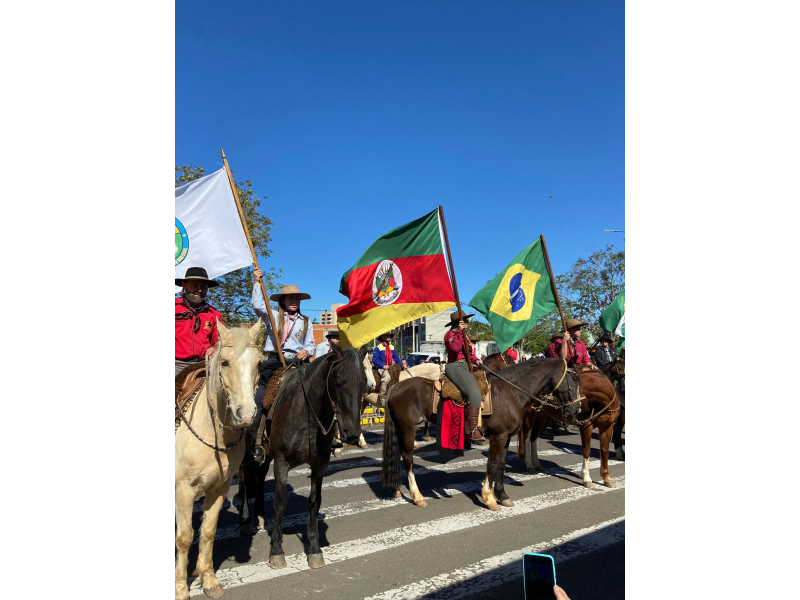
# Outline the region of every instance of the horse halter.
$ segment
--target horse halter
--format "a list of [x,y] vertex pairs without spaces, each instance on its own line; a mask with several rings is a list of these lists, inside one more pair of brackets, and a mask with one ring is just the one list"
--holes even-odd
[[299,374],[304,396],[308,405],[309,409],[314,417],[323,435],[326,435],[330,432],[337,420],[338,408],[330,393],[329,384],[329,378],[335,366],[346,359],[346,355],[338,359],[334,360],[331,364],[325,379],[325,386],[327,398],[330,402],[334,412],[333,418],[328,428],[323,427],[323,426],[311,404],[306,391],[302,374],[302,369],[299,370]]
[[[222,375],[222,360],[220,355],[218,362],[218,367],[217,371],[220,387],[225,394],[226,404],[225,417],[224,422],[220,422],[219,418],[211,405],[211,399],[207,393],[207,400],[209,404],[209,408],[219,429],[234,429],[226,425],[223,423],[228,421],[228,413],[230,409],[230,396]],[[222,352],[222,348],[232,348],[234,343],[230,343],[222,344],[219,349],[220,354]],[[249,343],[246,348],[259,348],[258,343]],[[256,377],[254,385],[253,394],[255,395],[258,385],[258,377]],[[207,373],[208,371],[208,359],[207,362]]]

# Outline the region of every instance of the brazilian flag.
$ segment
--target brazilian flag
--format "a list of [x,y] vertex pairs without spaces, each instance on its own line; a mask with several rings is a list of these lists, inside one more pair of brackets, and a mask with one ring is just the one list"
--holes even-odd
[[500,352],[504,352],[536,325],[539,319],[557,309],[557,305],[540,237],[516,256],[507,267],[475,295],[468,304],[482,314],[492,326],[494,336]]

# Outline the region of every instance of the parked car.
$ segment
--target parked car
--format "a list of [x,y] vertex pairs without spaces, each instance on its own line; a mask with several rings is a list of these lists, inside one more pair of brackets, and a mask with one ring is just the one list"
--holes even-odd
[[407,366],[410,368],[427,361],[432,363],[441,364],[441,358],[438,354],[427,352],[413,352],[406,355]]

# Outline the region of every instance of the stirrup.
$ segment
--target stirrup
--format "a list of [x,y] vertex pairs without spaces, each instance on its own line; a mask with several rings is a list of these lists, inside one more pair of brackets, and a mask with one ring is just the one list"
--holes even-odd
[[250,458],[250,462],[256,466],[260,466],[264,464],[265,456],[264,450],[261,446],[256,446],[253,450]]
[[[481,444],[486,442],[487,441],[480,431],[479,428],[474,428],[470,433],[470,442],[477,444]],[[473,437],[475,432],[477,432],[480,437],[479,438],[475,438]]]

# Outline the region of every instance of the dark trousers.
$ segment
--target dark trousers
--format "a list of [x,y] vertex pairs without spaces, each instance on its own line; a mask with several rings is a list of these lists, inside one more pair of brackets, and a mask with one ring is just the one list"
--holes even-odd
[[[277,369],[281,367],[281,363],[277,355],[273,354],[268,359],[259,364],[259,379],[255,397],[256,411],[252,425],[248,433],[247,440],[248,447],[252,448],[256,440],[262,414],[263,401],[266,388],[274,373]],[[308,357],[302,361],[294,358],[290,359],[284,358],[286,365],[305,363],[309,362]]]

